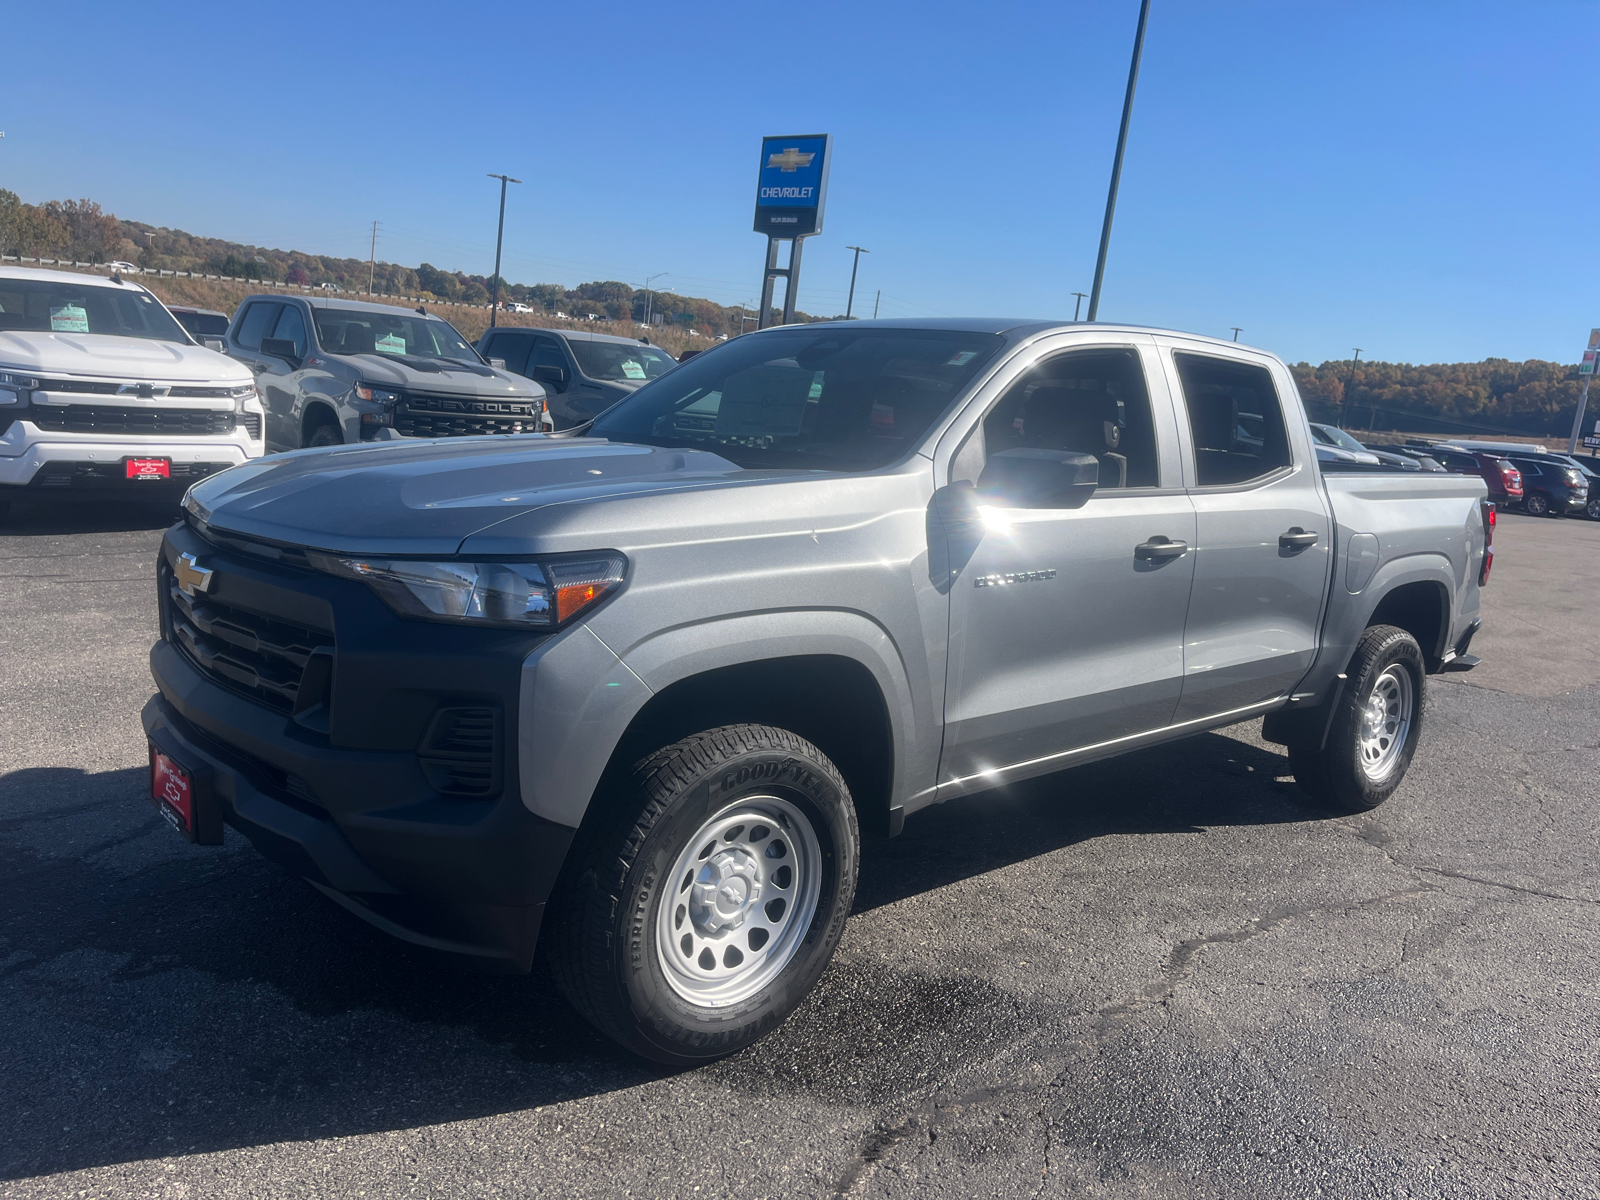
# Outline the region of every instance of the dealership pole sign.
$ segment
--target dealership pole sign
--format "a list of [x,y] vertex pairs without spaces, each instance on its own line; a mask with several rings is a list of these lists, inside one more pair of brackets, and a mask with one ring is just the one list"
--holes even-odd
[[[793,323],[803,239],[822,231],[832,145],[831,134],[768,136],[762,141],[754,224],[755,231],[767,235],[768,249],[758,327],[765,327],[771,307],[774,280],[780,276],[786,279],[783,324]],[[778,267],[778,244],[783,241],[791,242],[789,266]]]
[[[1587,407],[1588,392],[1600,355],[1600,327],[1591,330],[1587,346],[1579,363],[1579,374],[1583,382],[1574,418],[1568,449],[1569,454],[1576,453],[1580,441],[1581,429]],[[1600,449],[1600,422],[1596,423],[1595,435],[1581,437],[1583,445],[1591,449]]]

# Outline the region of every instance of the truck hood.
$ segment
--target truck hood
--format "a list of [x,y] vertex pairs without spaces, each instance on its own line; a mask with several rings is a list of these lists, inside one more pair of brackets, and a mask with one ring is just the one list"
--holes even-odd
[[188,383],[250,383],[254,377],[244,364],[204,347],[150,339],[97,334],[0,331],[0,369],[13,368],[29,373]]
[[735,464],[707,452],[610,443],[602,439],[552,439],[537,434],[465,439],[407,440],[299,451],[263,459],[215,475],[192,488],[189,503],[198,516],[218,530],[290,545],[350,553],[447,556],[457,553],[466,538],[487,527],[552,503],[675,490],[698,483],[713,484],[744,473]]
[[367,382],[426,392],[490,398],[538,398],[544,395],[542,387],[532,380],[481,364],[404,355],[374,354],[340,355],[344,360],[355,365]]

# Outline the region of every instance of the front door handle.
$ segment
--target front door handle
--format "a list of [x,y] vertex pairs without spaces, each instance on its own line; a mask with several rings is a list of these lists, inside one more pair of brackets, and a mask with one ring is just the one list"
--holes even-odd
[[1297,526],[1280,535],[1279,542],[1280,548],[1287,549],[1297,549],[1311,546],[1317,542],[1319,535],[1314,531],[1307,531]]
[[1186,553],[1189,547],[1186,541],[1174,541],[1158,535],[1145,542],[1138,544],[1135,548],[1136,559],[1148,561],[1157,561],[1179,557]]

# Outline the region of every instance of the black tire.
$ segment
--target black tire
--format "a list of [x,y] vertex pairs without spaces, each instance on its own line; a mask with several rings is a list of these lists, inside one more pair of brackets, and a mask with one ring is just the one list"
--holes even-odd
[[342,445],[343,439],[337,425],[328,422],[316,426],[306,440],[306,448]]
[[1595,497],[1588,500],[1585,507],[1585,513],[1588,518],[1592,520],[1600,520],[1600,497]]
[[1531,493],[1526,498],[1524,504],[1525,510],[1529,516],[1545,516],[1551,513],[1551,506],[1547,497],[1539,493]]
[[[860,858],[860,834],[852,800],[839,771],[818,748],[789,731],[758,725],[735,725],[699,733],[655,752],[632,769],[580,834],[549,904],[543,940],[555,980],[576,1009],[605,1034],[642,1057],[671,1066],[692,1066],[729,1055],[755,1042],[785,1020],[817,983],[838,945],[854,895]],[[673,889],[682,857],[710,820],[758,797],[777,797],[806,816],[817,839],[820,889],[808,924],[795,920],[787,961],[756,993],[716,1008],[694,1003],[674,988],[657,937],[662,904],[676,900],[688,883]]]
[[[1291,743],[1288,748],[1291,769],[1300,788],[1319,802],[1332,809],[1349,812],[1372,810],[1389,798],[1402,782],[1414,753],[1422,728],[1425,671],[1421,649],[1411,633],[1393,626],[1379,625],[1366,629],[1347,667],[1348,678],[1322,746],[1312,742]],[[1363,764],[1363,749],[1375,743],[1363,740],[1364,723],[1377,686],[1392,670],[1409,676],[1410,698],[1406,728],[1392,751],[1386,750],[1381,771],[1376,778]]]

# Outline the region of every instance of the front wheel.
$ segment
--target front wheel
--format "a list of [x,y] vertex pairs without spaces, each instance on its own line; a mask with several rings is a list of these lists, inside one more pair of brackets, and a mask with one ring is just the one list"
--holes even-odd
[[861,840],[850,794],[837,769],[820,750],[788,730],[741,724],[710,730],[661,749],[636,766],[617,801],[585,829],[552,899],[547,942],[553,975],[575,1008],[607,1035],[645,1058],[678,1067],[699,1064],[734,1053],[764,1036],[788,1017],[817,982],[838,944],[854,896]]
[[306,441],[307,448],[343,445],[343,440],[338,426],[331,423],[325,423],[317,426]]
[[1528,515],[1535,516],[1544,516],[1550,514],[1550,506],[1548,498],[1541,494],[1534,493],[1527,496],[1525,503],[1525,509]]
[[1348,679],[1322,746],[1310,741],[1289,744],[1290,767],[1301,789],[1328,806],[1345,811],[1373,810],[1398,789],[1412,759],[1421,731],[1425,673],[1421,650],[1413,636],[1401,628],[1379,625],[1366,629],[1347,668]]
[[1600,495],[1589,499],[1586,504],[1585,508],[1585,512],[1588,518],[1592,520],[1600,520]]

